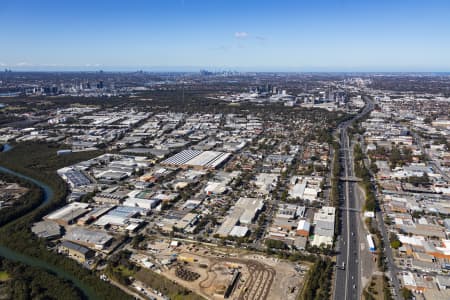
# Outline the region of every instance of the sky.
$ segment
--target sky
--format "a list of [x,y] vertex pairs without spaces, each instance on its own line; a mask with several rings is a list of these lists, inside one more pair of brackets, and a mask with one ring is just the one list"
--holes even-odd
[[136,70],[175,71],[207,69],[213,71],[226,70],[251,71],[450,71],[450,1],[444,0],[193,0],[110,0],[106,1],[64,0],[0,0],[0,68],[10,68],[14,70]]

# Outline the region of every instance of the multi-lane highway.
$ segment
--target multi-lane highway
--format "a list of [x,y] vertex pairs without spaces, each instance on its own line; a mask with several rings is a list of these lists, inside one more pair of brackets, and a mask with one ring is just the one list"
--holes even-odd
[[[359,215],[359,211],[362,205],[357,199],[355,189],[356,182],[349,181],[344,181],[340,183],[341,217],[340,221],[341,229],[337,245],[337,249],[338,253],[336,262],[337,266],[336,271],[334,293],[334,299],[339,300],[355,299],[356,300],[360,299],[362,289],[361,284],[360,251],[360,243],[365,242],[366,236],[360,227],[361,221]],[[348,127],[356,120],[372,110],[373,108],[373,103],[366,100],[366,105],[363,110],[354,118],[341,124],[340,129],[340,135],[342,176],[344,178],[354,177],[353,168],[353,161],[351,145],[347,131]]]

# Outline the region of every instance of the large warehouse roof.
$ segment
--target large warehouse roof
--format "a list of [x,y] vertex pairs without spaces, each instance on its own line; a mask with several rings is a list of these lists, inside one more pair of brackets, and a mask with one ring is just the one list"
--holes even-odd
[[213,151],[184,150],[163,161],[162,164],[182,166],[182,165],[189,166],[209,168],[216,168],[226,161],[231,155],[231,154],[223,152]]
[[88,244],[92,244],[98,247],[98,246],[102,248],[105,244],[109,242],[112,238],[109,234],[99,231],[87,230],[83,228],[75,227],[71,227],[64,237],[65,241],[66,240]]
[[189,161],[202,153],[202,151],[192,150],[184,150],[180,152],[163,161],[162,163],[165,164],[181,165],[185,164]]

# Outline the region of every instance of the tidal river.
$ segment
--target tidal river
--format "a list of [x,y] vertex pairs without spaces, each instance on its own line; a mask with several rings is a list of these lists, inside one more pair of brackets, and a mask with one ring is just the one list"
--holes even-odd
[[[7,245],[0,245],[0,256],[8,259],[13,261],[17,261],[22,263],[28,265],[35,267],[42,268],[54,273],[59,277],[63,278],[71,282],[80,290],[81,290],[85,297],[89,299],[96,299],[94,291],[88,286],[79,280],[71,274],[60,268],[49,264],[44,261],[34,257],[28,256],[7,247]],[[0,166],[0,172],[1,172],[13,175],[29,181],[35,184],[41,188],[43,192],[43,196],[42,203],[35,209],[38,209],[47,204],[53,197],[53,190],[47,185],[35,179]]]

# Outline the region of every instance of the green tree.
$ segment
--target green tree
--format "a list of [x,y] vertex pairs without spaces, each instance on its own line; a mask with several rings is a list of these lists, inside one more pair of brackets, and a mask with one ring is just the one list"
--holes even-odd
[[402,297],[406,300],[412,300],[414,297],[413,293],[408,289],[404,287],[401,290]]

